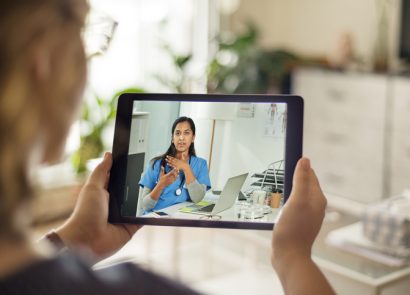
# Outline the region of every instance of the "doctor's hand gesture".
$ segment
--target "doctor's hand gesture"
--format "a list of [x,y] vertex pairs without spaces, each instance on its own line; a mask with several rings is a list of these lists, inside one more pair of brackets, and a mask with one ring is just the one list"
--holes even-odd
[[159,182],[158,180],[158,185],[162,188],[164,188],[175,182],[178,177],[179,173],[178,169],[173,169],[167,173],[166,174],[163,166],[161,166],[160,175]]
[[167,164],[175,169],[180,170],[186,172],[190,167],[188,160],[189,160],[189,155],[182,153],[181,158],[181,159],[176,158],[168,155],[166,156],[166,160]]

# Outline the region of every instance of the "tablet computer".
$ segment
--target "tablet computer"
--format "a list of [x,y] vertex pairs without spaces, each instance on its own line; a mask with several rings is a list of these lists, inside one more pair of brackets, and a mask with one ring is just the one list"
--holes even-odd
[[109,221],[115,223],[129,223],[172,226],[213,227],[270,230],[292,189],[292,180],[295,167],[302,154],[303,112],[303,100],[300,96],[284,95],[246,95],[156,94],[126,93],[119,96],[113,144],[113,162],[108,189],[110,194],[109,211]]

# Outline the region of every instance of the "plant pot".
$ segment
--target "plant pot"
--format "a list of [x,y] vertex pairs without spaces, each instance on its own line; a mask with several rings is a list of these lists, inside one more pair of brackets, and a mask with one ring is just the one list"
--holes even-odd
[[274,191],[270,193],[270,204],[271,208],[279,208],[280,206],[283,195],[283,194],[282,190],[276,189]]

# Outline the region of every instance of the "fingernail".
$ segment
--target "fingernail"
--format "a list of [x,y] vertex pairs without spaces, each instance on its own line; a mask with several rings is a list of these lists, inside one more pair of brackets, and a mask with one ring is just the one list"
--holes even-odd
[[303,169],[303,170],[308,171],[309,171],[311,167],[310,162],[311,161],[307,158],[303,158],[301,161],[301,165]]
[[108,156],[108,152],[105,152],[104,157],[104,161]]

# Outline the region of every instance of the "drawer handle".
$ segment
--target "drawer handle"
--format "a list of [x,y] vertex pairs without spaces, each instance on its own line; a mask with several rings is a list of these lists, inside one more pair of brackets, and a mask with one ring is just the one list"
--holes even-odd
[[328,95],[330,100],[339,103],[344,103],[346,100],[346,94],[342,91],[335,89],[328,89]]
[[329,173],[325,173],[324,177],[326,181],[333,183],[338,184],[345,182],[344,177],[340,175],[334,173],[328,172]]
[[125,202],[129,201],[128,200],[129,190],[129,186],[127,186],[126,189]]
[[342,143],[346,141],[346,136],[344,134],[332,133],[328,132],[330,133],[325,133],[323,137],[324,141],[334,143]]

